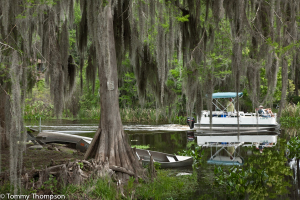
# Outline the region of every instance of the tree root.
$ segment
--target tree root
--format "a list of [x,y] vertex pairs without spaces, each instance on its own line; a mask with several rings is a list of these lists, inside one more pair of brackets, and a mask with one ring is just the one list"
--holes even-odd
[[[131,171],[123,167],[113,165],[109,165],[108,158],[106,158],[105,162],[98,163],[93,159],[89,161],[85,160],[77,160],[73,162],[68,161],[67,163],[48,167],[44,169],[40,170],[35,169],[33,165],[31,169],[27,169],[23,168],[22,173],[22,179],[21,177],[22,184],[26,190],[31,189],[40,189],[44,185],[50,181],[56,179],[58,184],[57,189],[66,187],[68,184],[79,185],[90,179],[95,179],[101,178],[108,177],[117,183],[117,188],[120,188],[120,192],[124,195],[122,190],[124,182],[118,179],[115,172],[119,172],[127,174],[130,176],[137,176]],[[0,182],[9,181],[9,176],[4,173],[0,173]]]

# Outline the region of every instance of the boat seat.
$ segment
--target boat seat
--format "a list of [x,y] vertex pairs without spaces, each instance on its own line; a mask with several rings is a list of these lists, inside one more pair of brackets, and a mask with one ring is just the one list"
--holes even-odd
[[136,154],[138,158],[139,161],[141,159],[137,152],[136,153]]
[[175,158],[170,156],[166,156],[170,163],[171,162],[176,162]]

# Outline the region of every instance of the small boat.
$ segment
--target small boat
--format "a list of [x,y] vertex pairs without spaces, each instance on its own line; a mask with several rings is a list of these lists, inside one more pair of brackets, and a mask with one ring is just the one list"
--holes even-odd
[[48,143],[71,143],[75,144],[79,142],[82,139],[86,140],[90,142],[92,141],[92,138],[88,137],[81,136],[77,135],[69,134],[61,132],[49,131],[43,131],[38,134],[36,138],[38,138],[43,141],[41,142]]
[[[161,168],[171,168],[191,166],[193,163],[193,159],[192,157],[184,156],[179,156],[160,152],[140,149],[136,149],[136,154],[139,160],[142,159],[143,164],[147,165],[150,161],[150,155],[154,156],[153,157],[154,162],[157,162],[161,164]],[[61,132],[45,131],[38,134],[37,138],[41,140],[45,143],[67,143],[76,144],[76,149],[84,153],[87,149],[92,140],[92,138],[75,135],[63,133]]]
[[154,162],[156,162],[160,163],[160,167],[163,168],[169,168],[184,167],[191,166],[193,163],[193,158],[188,156],[181,156],[164,153],[160,152],[147,150],[141,149],[136,149],[136,154],[140,161],[140,158],[145,166],[146,165],[149,164],[150,160],[150,155],[152,155]]
[[[226,131],[241,131],[262,129],[266,129],[269,131],[276,131],[280,128],[277,122],[277,117],[276,113],[269,114],[265,114],[261,115],[255,112],[253,113],[246,113],[242,111],[227,112],[227,106],[223,105],[225,100],[221,99],[232,99],[232,103],[234,104],[237,97],[237,93],[235,92],[220,92],[218,93],[213,93],[212,98],[213,102],[211,103],[215,106],[216,110],[211,113],[207,110],[203,110],[201,113],[201,119],[199,115],[196,120],[195,127],[197,132],[204,132],[208,130],[206,129],[221,131],[221,130]],[[238,92],[238,96],[240,99],[243,95],[242,92]],[[212,115],[212,121],[210,125],[210,115]],[[212,129],[209,127],[212,126]],[[238,123],[237,118],[239,121]]]

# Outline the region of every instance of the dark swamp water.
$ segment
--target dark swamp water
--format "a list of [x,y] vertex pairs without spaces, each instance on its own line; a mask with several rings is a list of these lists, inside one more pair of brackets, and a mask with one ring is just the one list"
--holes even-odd
[[[128,138],[131,145],[148,145],[150,150],[158,151],[173,154],[177,154],[178,151],[186,150],[189,142],[187,140],[187,133],[190,129],[187,125],[167,124],[137,124],[123,123],[124,131],[128,134]],[[73,120],[75,121],[67,120],[46,120],[41,122],[41,131],[50,130],[66,132],[73,135],[72,131],[76,131],[75,134],[87,137],[93,137],[98,126],[98,120]],[[199,190],[192,195],[193,199],[199,199],[194,197],[199,197],[206,193],[215,198],[219,199],[218,191],[212,189],[210,184],[214,176],[214,171],[215,165],[208,165],[205,161],[209,159],[211,155],[215,153],[218,149],[214,148],[203,148],[204,153],[203,160],[205,164],[197,171],[199,186]],[[257,159],[263,159],[259,155],[259,148],[254,147],[238,147],[237,151],[239,156],[240,156],[244,159],[245,163],[256,162],[258,161],[253,160],[253,155],[258,153]],[[289,193],[274,199],[297,199],[296,194],[295,181],[292,177],[288,177],[290,185],[288,189]],[[39,121],[27,121],[25,126],[39,130]],[[284,138],[288,140],[290,134],[286,131],[282,131],[278,138]],[[278,151],[279,142],[275,147],[267,148],[263,152],[272,151]],[[266,167],[271,169],[275,163],[272,161],[270,162],[265,162]],[[178,169],[178,172],[192,172],[192,168],[187,169]],[[226,152],[222,151],[220,155],[226,155]],[[80,133],[80,131],[90,131],[87,133]],[[272,158],[277,160],[280,158]],[[289,166],[287,162],[285,166]]]
[[[173,154],[179,151],[186,149],[187,141],[186,131],[188,131],[190,127],[186,126],[173,124],[135,124],[125,123],[123,125],[124,131],[128,134],[128,138],[131,145],[148,145],[150,150],[158,151]],[[87,137],[93,137],[98,126],[99,121],[95,120],[46,120],[41,122],[41,130],[44,131],[49,130],[60,131],[71,134],[74,134],[72,131],[76,132],[75,134]],[[39,121],[26,121],[26,126],[34,129],[39,130]],[[79,132],[82,131],[82,133]],[[88,131],[88,133],[85,132]]]

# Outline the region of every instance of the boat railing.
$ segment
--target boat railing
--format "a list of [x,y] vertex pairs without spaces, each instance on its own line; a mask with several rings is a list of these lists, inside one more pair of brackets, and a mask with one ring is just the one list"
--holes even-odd
[[[232,113],[228,113],[227,111],[212,111],[212,117],[237,117],[237,113],[236,112]],[[210,111],[205,111],[207,112],[202,112],[202,115],[205,117],[210,117]],[[239,116],[245,116],[245,113],[241,111],[239,112]]]
[[[272,113],[274,114],[258,114],[259,117],[272,118],[273,116],[273,118],[277,116],[276,113]],[[256,117],[256,112],[255,115]]]
[[243,142],[207,142],[204,144],[200,146],[205,147],[234,147],[236,148],[243,145],[245,143]]
[[[270,114],[260,114],[249,112],[246,113],[242,111],[239,111],[239,116],[242,117],[251,117],[255,116],[262,117],[270,118],[272,117],[276,117],[277,115],[276,113]],[[212,117],[236,117],[238,116],[237,112],[230,113],[230,114],[226,111],[212,111]],[[203,111],[202,113],[202,117],[210,117],[210,111]]]
[[277,143],[276,142],[272,143],[264,143],[248,142],[241,142],[237,143],[231,142],[207,142],[207,143],[200,145],[203,147],[233,147],[237,148],[239,146],[248,147],[257,146],[268,147],[272,147],[276,146]]

